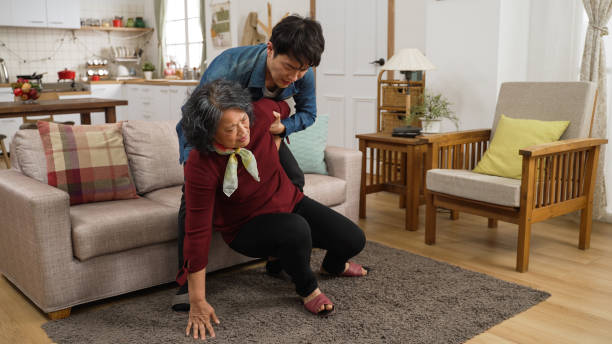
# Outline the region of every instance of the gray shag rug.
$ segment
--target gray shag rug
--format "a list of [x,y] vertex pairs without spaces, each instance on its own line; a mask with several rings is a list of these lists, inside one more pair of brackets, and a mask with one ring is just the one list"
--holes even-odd
[[[214,273],[207,277],[207,299],[215,309],[222,324],[214,326],[217,338],[206,340],[210,343],[461,343],[548,298],[548,293],[501,280],[380,244],[368,242],[366,248],[353,260],[371,268],[370,274],[366,278],[319,277],[319,286],[337,306],[335,314],[325,319],[309,314],[302,306],[290,281],[265,275],[263,266],[248,270]],[[170,304],[176,288],[167,288],[125,298],[105,308],[73,314],[67,319],[48,322],[42,326],[52,340],[58,343],[195,343],[194,339],[184,335],[188,314],[171,311]],[[312,258],[313,271],[318,271],[324,251],[314,250]]]

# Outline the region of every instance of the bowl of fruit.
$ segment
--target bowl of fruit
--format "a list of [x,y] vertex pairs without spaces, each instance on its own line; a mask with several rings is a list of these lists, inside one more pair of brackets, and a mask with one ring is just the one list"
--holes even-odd
[[11,85],[14,94],[16,98],[16,101],[19,100],[23,101],[24,104],[32,104],[37,103],[36,101],[40,96],[41,89],[40,85],[32,83],[27,80],[19,78],[16,83],[12,83]]

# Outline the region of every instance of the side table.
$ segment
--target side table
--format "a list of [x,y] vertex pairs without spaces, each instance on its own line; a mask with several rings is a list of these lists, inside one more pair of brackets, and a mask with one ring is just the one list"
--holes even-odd
[[366,194],[384,191],[389,191],[400,195],[400,208],[405,208],[405,230],[415,231],[418,229],[418,206],[425,203],[423,194],[426,168],[425,167],[425,156],[427,149],[427,139],[423,137],[407,138],[393,137],[389,134],[379,133],[355,135],[359,142],[359,149],[362,153],[361,181],[359,211],[360,218],[366,218]]

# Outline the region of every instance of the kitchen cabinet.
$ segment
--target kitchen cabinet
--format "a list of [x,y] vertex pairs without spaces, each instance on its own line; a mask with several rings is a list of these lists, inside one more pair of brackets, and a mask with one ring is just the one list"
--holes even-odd
[[197,86],[171,86],[169,91],[170,95],[170,103],[168,115],[168,119],[179,121],[182,117],[181,109],[183,105],[191,93]]
[[46,11],[47,27],[54,28],[80,28],[80,0],[46,0]]
[[5,26],[34,27],[67,28],[71,28],[75,29],[80,28],[80,0],[29,0],[27,3],[22,0],[1,0],[2,6],[2,14],[0,14],[0,25]]

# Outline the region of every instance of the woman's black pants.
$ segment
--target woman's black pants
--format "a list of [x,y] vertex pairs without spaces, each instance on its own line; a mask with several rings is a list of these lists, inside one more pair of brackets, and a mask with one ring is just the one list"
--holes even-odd
[[266,214],[255,217],[241,227],[236,237],[229,246],[236,251],[247,256],[257,258],[264,258],[270,256],[279,257],[283,268],[291,277],[296,287],[296,292],[303,297],[307,296],[317,288],[317,280],[310,266],[310,255],[313,247],[327,250],[322,266],[325,271],[335,274],[339,274],[343,272],[348,259],[358,254],[363,248],[365,244],[365,236],[362,230],[348,218],[321,204],[305,196],[296,206],[292,213],[282,213]]
[[[282,141],[279,150],[279,156],[280,162],[287,175],[293,184],[295,185],[302,191],[305,184],[305,178],[303,173],[293,155],[287,146],[284,141]],[[178,269],[180,270],[184,266],[183,247],[185,232],[185,206],[184,187],[183,185],[182,192],[181,202],[178,214]],[[187,293],[188,287],[186,282],[179,290],[178,294]]]

